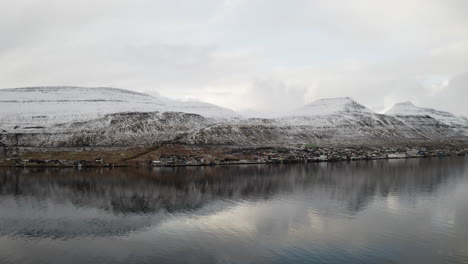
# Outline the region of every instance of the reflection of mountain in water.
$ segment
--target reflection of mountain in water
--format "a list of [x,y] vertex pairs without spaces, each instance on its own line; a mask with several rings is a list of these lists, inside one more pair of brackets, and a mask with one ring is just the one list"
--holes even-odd
[[435,191],[448,175],[463,175],[465,158],[452,158],[450,159],[426,159],[340,163],[318,163],[303,165],[280,166],[272,165],[217,167],[198,167],[147,169],[88,169],[84,170],[66,169],[0,169],[0,208],[2,212],[0,230],[2,235],[15,233],[17,235],[71,237],[85,235],[101,236],[122,234],[155,225],[170,214],[179,213],[203,214],[212,213],[202,209],[209,203],[231,201],[235,203],[243,200],[256,201],[275,198],[281,195],[302,195],[302,199],[313,201],[314,206],[320,206],[332,200],[342,205],[347,214],[355,214],[364,208],[376,196],[398,195],[403,197],[406,193],[423,192],[429,194]]

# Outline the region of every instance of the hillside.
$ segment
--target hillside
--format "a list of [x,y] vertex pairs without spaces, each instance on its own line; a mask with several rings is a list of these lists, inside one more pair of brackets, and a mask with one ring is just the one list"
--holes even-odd
[[203,102],[181,102],[162,97],[156,97],[141,93],[114,88],[58,87],[30,87],[27,88],[0,89],[0,129],[9,132],[27,132],[69,122],[86,121],[102,117],[108,114],[127,112],[180,112],[198,114],[210,118],[239,118],[238,114],[231,110]]
[[244,146],[313,144],[323,146],[386,146],[409,145],[438,145],[463,146],[468,145],[468,122],[466,118],[457,117],[447,112],[417,107],[409,103],[397,104],[386,114],[378,114],[348,97],[317,100],[284,117],[267,119],[257,118],[242,118],[233,111],[214,105],[196,102],[186,103],[115,88],[47,87],[0,89],[0,118],[1,122],[0,145],[19,147],[51,148],[112,147],[150,146],[164,142],[175,142],[183,144],[225,145]]
[[442,126],[446,126],[468,137],[468,119],[465,117],[458,117],[448,112],[429,108],[417,107],[413,103],[409,102],[404,102],[396,104],[389,110],[384,114],[388,115],[393,116],[411,126],[420,126],[424,125],[426,121],[429,117],[436,120],[442,124]]

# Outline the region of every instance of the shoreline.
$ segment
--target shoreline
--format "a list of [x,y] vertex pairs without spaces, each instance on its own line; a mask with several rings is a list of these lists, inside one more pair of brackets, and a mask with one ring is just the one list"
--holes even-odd
[[466,157],[468,153],[460,155],[430,156],[398,158],[374,158],[330,160],[285,160],[270,162],[259,161],[257,162],[224,162],[200,164],[168,164],[160,165],[138,164],[88,164],[84,165],[46,164],[4,164],[6,161],[0,161],[0,168],[153,168],[198,167],[232,166],[249,165],[271,165],[294,164],[321,163],[349,162],[360,161],[399,160],[418,159],[441,158]]
[[40,151],[14,150],[0,158],[0,167],[169,167],[235,165],[296,163],[348,161],[363,160],[398,159],[457,156],[464,156],[468,154],[468,148],[444,147],[440,148],[409,146],[372,148],[363,146],[359,147],[352,146],[332,147],[321,147],[310,144],[299,146],[253,146],[249,147],[237,146],[214,146],[186,145],[169,143],[143,147],[135,147],[122,150],[108,150],[92,151],[88,150],[68,151],[58,151],[48,150]]

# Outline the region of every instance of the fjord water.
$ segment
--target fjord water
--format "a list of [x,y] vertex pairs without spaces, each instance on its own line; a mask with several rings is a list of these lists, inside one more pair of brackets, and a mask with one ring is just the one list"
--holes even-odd
[[277,165],[249,165],[245,166],[125,169],[68,169],[40,168],[22,169],[6,168],[0,169],[0,263],[468,263],[468,157]]

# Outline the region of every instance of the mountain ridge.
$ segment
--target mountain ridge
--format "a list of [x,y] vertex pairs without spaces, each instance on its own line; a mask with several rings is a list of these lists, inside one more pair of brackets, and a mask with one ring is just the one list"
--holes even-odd
[[467,136],[468,136],[468,118],[461,116],[456,116],[450,112],[438,110],[430,108],[419,107],[408,101],[396,104],[391,108],[384,114],[394,116],[401,120],[408,120],[413,118],[416,116],[428,116],[442,123],[452,127]]
[[[397,104],[389,114],[378,114],[349,97],[321,99],[306,105],[290,115],[276,118],[243,118],[231,110],[205,103],[195,102],[177,102],[145,94],[114,88],[82,88],[73,86],[64,88],[56,87],[30,87],[0,90],[0,134],[0,143],[7,146],[47,148],[56,147],[98,147],[154,145],[163,142],[176,142],[184,144],[227,145],[284,145],[307,144],[338,146],[343,145],[382,146],[409,145],[468,145],[468,119],[459,118],[447,112],[426,108],[418,108],[411,103]],[[16,98],[31,99],[32,102],[5,102]],[[53,103],[39,102],[49,98]],[[19,106],[15,110],[12,105]]]
[[363,105],[358,103],[353,99],[349,97],[338,97],[336,98],[328,98],[320,99],[316,100],[297,109],[293,111],[293,115],[300,116],[312,116],[333,114],[342,113],[375,113]]
[[183,112],[199,114],[211,118],[240,118],[240,115],[229,109],[202,102],[183,102],[161,97],[156,97],[146,94],[117,88],[103,87],[81,87],[73,86],[59,87],[55,86],[49,87],[39,86],[41,87],[31,87],[0,89],[0,129],[9,130],[25,127],[51,127],[58,124],[71,122],[88,121],[101,117],[107,114],[125,112]]

